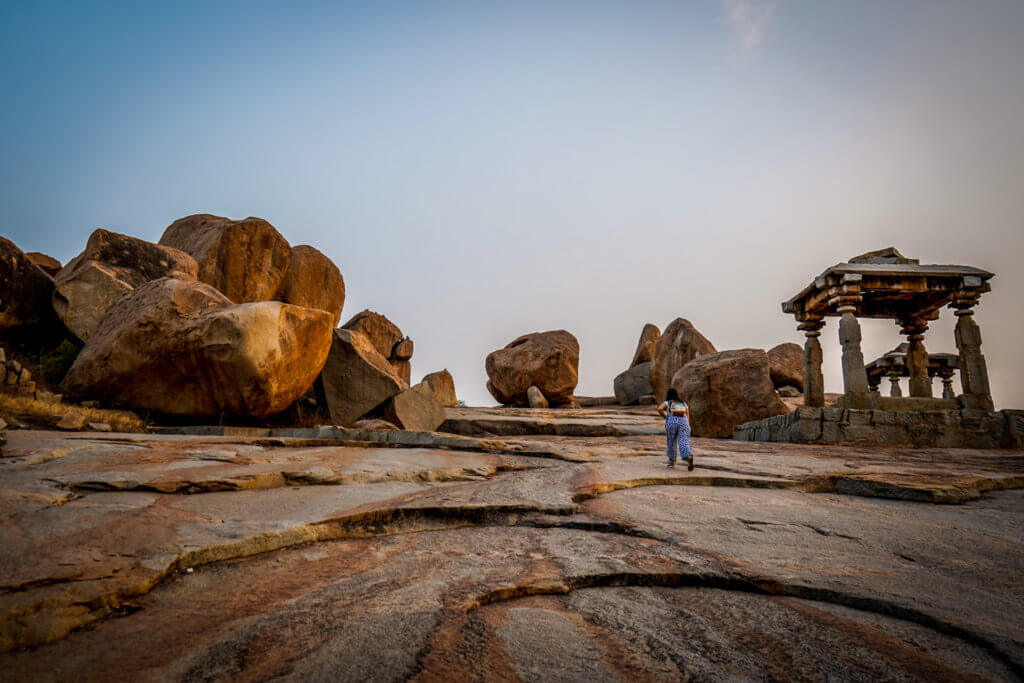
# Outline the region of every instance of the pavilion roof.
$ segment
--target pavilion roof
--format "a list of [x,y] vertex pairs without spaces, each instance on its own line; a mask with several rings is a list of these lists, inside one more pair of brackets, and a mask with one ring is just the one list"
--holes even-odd
[[838,299],[854,289],[859,295],[858,316],[869,318],[889,318],[900,319],[910,316],[937,317],[939,309],[950,303],[958,290],[968,288],[982,292],[991,290],[987,282],[995,274],[975,267],[958,265],[920,265],[917,260],[904,257],[895,248],[890,248],[861,255],[828,268],[792,298],[782,304],[783,311],[801,318],[838,315]]

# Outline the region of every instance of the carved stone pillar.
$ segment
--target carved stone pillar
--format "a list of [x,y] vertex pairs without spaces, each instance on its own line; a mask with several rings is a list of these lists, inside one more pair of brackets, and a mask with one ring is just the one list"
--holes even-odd
[[928,354],[923,343],[924,333],[927,328],[927,321],[917,318],[911,318],[900,321],[901,332],[908,337],[908,348],[906,356],[906,362],[910,377],[909,384],[911,397],[932,397],[932,383],[928,373]]
[[822,369],[823,356],[819,338],[821,329],[824,325],[824,319],[816,319],[802,322],[799,326],[800,330],[804,331],[807,338],[804,347],[804,405],[808,407],[821,407],[825,406],[824,393],[824,383]]
[[936,372],[941,379],[943,388],[942,393],[942,399],[955,399],[956,397],[953,387],[953,377],[955,370],[952,368],[945,367],[940,369]]
[[896,366],[891,366],[888,375],[890,382],[890,396],[896,398],[902,397],[902,391],[899,382],[903,372]]
[[959,354],[959,364],[963,394],[963,406],[969,408],[976,408],[990,411],[994,408],[988,379],[986,362],[981,350],[981,338],[980,329],[974,319],[970,308],[954,312],[959,317],[955,329],[955,339]]
[[861,345],[862,336],[859,322],[854,314],[856,307],[852,306],[841,306],[838,310],[840,314],[839,335],[842,348],[842,364],[844,384],[844,391],[847,397],[847,407],[865,408],[869,402],[865,398],[868,393],[867,377]]

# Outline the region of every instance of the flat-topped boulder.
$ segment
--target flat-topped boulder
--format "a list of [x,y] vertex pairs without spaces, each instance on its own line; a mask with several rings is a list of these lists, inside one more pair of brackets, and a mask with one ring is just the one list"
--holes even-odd
[[677,318],[667,327],[655,343],[650,368],[649,380],[657,401],[663,401],[675,375],[683,365],[697,357],[717,353],[714,345],[696,329],[688,319]]
[[760,349],[739,349],[703,356],[687,363],[678,371],[671,384],[682,399],[689,404],[691,425],[695,436],[727,438],[732,436],[734,427],[750,421],[788,413],[789,409],[777,394],[770,380],[767,353]]
[[275,302],[260,302],[236,305],[212,287],[201,282],[159,278],[130,291],[112,305],[61,383],[64,394],[173,415],[210,418],[226,415],[262,418],[285,410],[310,387],[323,366],[330,348],[331,322],[327,312]]
[[266,220],[254,217],[238,220],[207,214],[196,214],[176,220],[164,232],[159,243],[186,252],[197,261],[199,280],[214,287],[235,303],[276,300],[284,284],[289,268],[292,250],[286,239]]
[[532,386],[536,385],[549,402],[555,405],[571,404],[578,379],[579,345],[575,337],[565,330],[530,333],[517,338],[502,349],[493,352],[486,357],[485,366],[489,379],[487,385],[488,390],[499,403],[510,405],[528,405],[527,391]]
[[195,280],[198,273],[198,265],[192,257],[180,250],[98,228],[91,235],[84,250],[56,274],[53,308],[69,331],[84,343],[94,333],[108,308],[124,294],[149,281],[163,277],[169,277],[184,281]]
[[320,379],[330,418],[337,425],[350,426],[392,397],[408,388],[408,384],[396,374],[394,369],[384,356],[379,353],[367,335],[351,329],[338,328],[333,331],[332,343]]
[[41,269],[10,240],[0,237],[0,332],[17,328],[49,323],[55,320],[50,301],[54,286],[53,278]]

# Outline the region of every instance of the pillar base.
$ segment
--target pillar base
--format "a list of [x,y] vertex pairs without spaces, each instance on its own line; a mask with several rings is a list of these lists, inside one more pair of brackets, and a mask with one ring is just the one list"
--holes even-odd
[[982,396],[970,394],[960,394],[956,399],[960,406],[965,409],[973,409],[989,411],[994,411],[994,404],[991,398],[987,396]]
[[871,392],[849,392],[840,397],[834,407],[845,409],[881,409],[882,403],[882,398],[879,393]]

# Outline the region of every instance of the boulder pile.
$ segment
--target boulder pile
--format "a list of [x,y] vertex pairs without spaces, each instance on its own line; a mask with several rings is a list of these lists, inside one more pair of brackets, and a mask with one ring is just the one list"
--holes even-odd
[[[430,376],[431,381],[410,388],[412,341],[384,316],[365,310],[337,330],[346,295],[341,270],[322,252],[309,245],[292,246],[267,220],[253,217],[238,220],[207,214],[195,214],[172,222],[157,244],[101,229],[93,231],[83,251],[65,266],[42,253],[25,254],[8,240],[0,237],[0,331],[44,328],[83,345],[60,384],[62,392],[73,401],[133,407],[161,415],[203,419],[230,417],[262,419],[285,411],[301,398],[338,424],[384,424],[381,418],[406,429],[434,429],[444,420],[444,403],[455,403],[454,384],[448,371]],[[0,351],[0,393],[36,393],[30,373]]]
[[0,346],[0,393],[11,395],[35,397],[36,393],[36,384],[32,377],[31,372],[14,359],[8,359],[6,350]]
[[527,334],[517,338],[504,347],[491,353],[486,357],[485,366],[488,377],[487,389],[500,404],[523,406],[529,405],[528,390],[534,386],[551,405],[571,405],[578,380],[579,344],[576,338],[565,329]]

